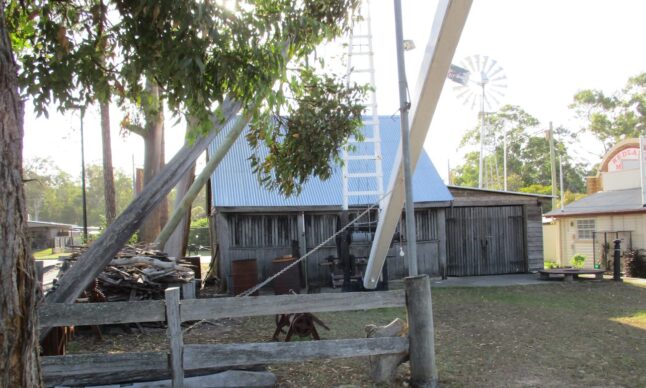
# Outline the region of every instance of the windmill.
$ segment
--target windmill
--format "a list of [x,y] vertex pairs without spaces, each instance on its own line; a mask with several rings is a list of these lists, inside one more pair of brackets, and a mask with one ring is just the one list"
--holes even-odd
[[[480,108],[481,127],[480,140],[479,176],[478,187],[483,189],[483,163],[484,157],[485,115],[487,111],[491,112],[499,105],[500,101],[504,95],[507,87],[507,78],[503,69],[497,61],[487,56],[479,55],[474,55],[465,58],[458,67],[452,64],[447,77],[455,82],[454,90],[457,94],[458,99],[462,100],[463,104],[471,109]],[[506,159],[504,163],[505,189],[506,191]],[[506,158],[506,141],[504,154]]]

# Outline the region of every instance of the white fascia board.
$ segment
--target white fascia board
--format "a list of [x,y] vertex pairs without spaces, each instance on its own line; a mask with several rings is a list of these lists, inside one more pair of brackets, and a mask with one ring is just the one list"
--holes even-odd
[[[410,126],[410,147],[412,168],[413,172],[418,160],[452,60],[473,0],[441,0],[437,8],[425,54],[421,67],[416,90],[412,103]],[[394,233],[401,214],[405,198],[402,149],[401,141],[395,159],[393,172],[386,193],[390,193],[384,198],[384,206],[380,216],[363,281],[365,288],[372,289],[376,287]]]

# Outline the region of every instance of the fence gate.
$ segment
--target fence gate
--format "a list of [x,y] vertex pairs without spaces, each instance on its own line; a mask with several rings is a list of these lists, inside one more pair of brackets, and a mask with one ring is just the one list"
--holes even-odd
[[525,246],[525,225],[522,206],[496,206],[494,207],[466,207],[448,208],[446,213],[447,231],[447,275],[452,276],[488,275],[527,272],[527,264]]

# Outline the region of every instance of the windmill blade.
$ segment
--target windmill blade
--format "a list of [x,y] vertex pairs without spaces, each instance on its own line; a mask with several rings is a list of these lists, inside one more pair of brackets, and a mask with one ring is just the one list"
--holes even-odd
[[472,109],[473,110],[476,106],[477,101],[478,103],[478,97],[474,95],[472,96],[471,97],[472,101],[470,109]]
[[[494,71],[487,75],[490,80],[498,76],[499,76],[500,73],[504,71],[502,67],[497,67]],[[502,75],[504,76],[504,72]]]
[[487,74],[486,70],[488,61],[489,61],[489,57],[488,56],[484,56],[483,58],[482,67],[482,73],[483,71],[486,75]]
[[465,67],[473,73],[476,71],[475,67],[473,63],[473,59],[472,57],[469,57],[465,58],[466,63],[464,63],[464,67]]
[[475,58],[476,66],[476,70],[479,74],[482,70],[482,68],[481,66],[482,62],[480,60],[480,55],[476,55]]
[[493,68],[496,66],[497,62],[496,60],[492,59],[491,65],[490,66],[485,72],[486,74],[490,74]]
[[457,97],[460,99],[464,99],[468,97],[470,95],[474,93],[472,89],[468,88],[461,88],[464,90],[460,92],[459,93]]
[[494,96],[490,94],[485,96],[486,103],[491,107],[499,105],[500,101]]
[[499,85],[495,86],[493,85],[487,90],[495,94],[504,95],[505,91],[506,91],[507,85]]

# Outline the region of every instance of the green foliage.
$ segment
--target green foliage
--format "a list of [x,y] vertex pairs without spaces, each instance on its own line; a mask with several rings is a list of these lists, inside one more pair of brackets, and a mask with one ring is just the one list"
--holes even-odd
[[586,259],[586,257],[580,254],[575,254],[571,259],[570,264],[575,268],[583,268],[584,263]]
[[202,218],[198,219],[191,222],[190,227],[191,229],[200,228],[208,228],[209,225],[207,216]]
[[642,249],[627,249],[623,255],[623,260],[625,271],[626,276],[630,277],[641,278],[646,278],[646,252]]
[[198,247],[203,247],[208,250],[210,246],[210,236],[209,232],[208,227],[195,227],[195,229],[192,225],[189,231],[189,235],[188,244]]
[[221,121],[224,115],[218,109],[226,98],[236,100],[253,118],[249,140],[253,147],[266,146],[270,153],[264,158],[253,157],[250,163],[264,185],[288,195],[299,192],[300,186],[312,174],[325,180],[331,173],[330,162],[339,162],[339,148],[349,136],[357,134],[361,116],[364,86],[347,85],[338,77],[315,70],[307,64],[308,55],[324,40],[335,38],[349,29],[358,0],[238,0],[233,10],[222,6],[220,2],[186,1],[87,1],[52,2],[31,0],[11,8],[7,15],[12,38],[17,42],[17,56],[21,64],[20,80],[25,93],[31,95],[37,113],[46,115],[49,104],[54,103],[60,110],[75,109],[97,100],[104,101],[115,95],[124,107],[135,107],[122,121],[123,127],[131,129],[142,128],[140,112],[144,107],[156,106],[145,86],[146,79],[159,85],[160,96],[172,113],[185,115],[195,122],[189,137],[194,138],[211,130],[214,118]]
[[[331,176],[333,169],[329,162],[341,163],[340,149],[351,135],[361,139],[361,133],[363,104],[366,88],[356,85],[346,86],[344,82],[327,75],[317,75],[311,67],[305,66],[299,70],[289,84],[291,102],[287,104],[284,116],[280,115],[277,109],[273,115],[256,116],[251,125],[252,131],[247,135],[247,139],[254,149],[264,148],[268,150],[268,154],[263,160],[258,151],[251,156],[251,164],[261,183],[269,189],[275,189],[287,196],[300,192],[300,187],[311,175],[326,180]],[[276,109],[285,105],[277,103],[271,108]],[[277,99],[270,97],[269,102]],[[281,96],[282,90],[277,94]]]
[[560,267],[556,261],[549,260],[545,260],[547,261],[544,261],[544,268],[549,270],[550,269],[555,269],[560,268]]
[[622,90],[609,96],[599,90],[583,90],[576,94],[570,108],[574,109],[579,118],[584,119],[586,123],[582,130],[593,135],[602,142],[606,151],[619,141],[625,138],[639,137],[646,133],[646,73],[642,73],[629,79]]
[[[551,194],[551,166],[549,146],[549,139],[541,134],[538,120],[518,106],[506,105],[497,112],[486,117],[486,136],[485,147],[489,152],[485,159],[485,180],[487,188],[502,190],[504,186],[503,168],[504,164],[504,142],[507,141],[507,166],[508,190],[533,193]],[[556,157],[562,156],[565,189],[574,192],[581,192],[585,190],[585,183],[583,179],[587,172],[583,164],[577,163],[568,155],[565,139],[571,139],[571,133],[565,128],[555,128],[555,145]],[[465,154],[465,162],[454,170],[454,183],[458,185],[476,187],[478,182],[479,151],[472,151]],[[466,132],[460,144],[461,147],[476,147],[480,140],[480,127]]]
[[[82,190],[80,177],[74,178],[69,174],[61,170],[49,159],[36,158],[26,161],[23,173],[26,180],[31,180],[25,183],[25,195],[27,203],[27,211],[33,219],[73,224],[82,225]],[[103,212],[104,206],[104,192],[102,167],[98,165],[88,165],[86,169],[86,190],[88,225],[103,225],[105,221]],[[117,205],[117,213],[123,211],[133,198],[132,191],[132,181],[130,176],[116,169],[114,174]]]

